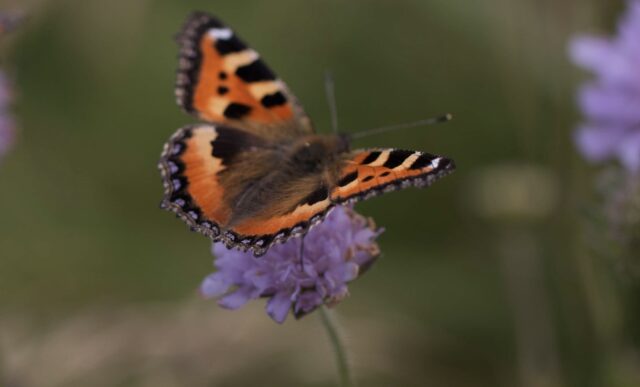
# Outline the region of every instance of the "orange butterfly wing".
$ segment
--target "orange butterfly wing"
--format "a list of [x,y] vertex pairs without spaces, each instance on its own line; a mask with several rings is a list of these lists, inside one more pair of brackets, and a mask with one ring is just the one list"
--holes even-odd
[[177,102],[185,111],[207,121],[227,124],[269,136],[305,134],[313,132],[311,122],[287,87],[264,63],[257,52],[250,48],[228,27],[213,16],[203,13],[194,13],[187,20],[178,38],[180,49],[179,69],[177,74],[176,91]]
[[165,194],[161,207],[174,212],[194,229],[214,239],[218,238],[221,232],[220,225],[225,223],[230,216],[229,209],[224,206],[222,198],[224,191],[218,179],[218,173],[224,169],[221,159],[212,156],[214,142],[218,135],[216,128],[207,124],[179,129],[164,146],[159,166],[163,179]]
[[[176,88],[177,102],[185,111],[217,125],[203,124],[182,128],[176,132],[165,146],[159,165],[163,178],[165,193],[161,206],[175,213],[193,229],[206,235],[215,241],[222,241],[229,247],[253,250],[255,255],[263,254],[272,244],[307,232],[311,226],[321,221],[333,206],[365,199],[384,192],[411,186],[427,186],[437,179],[453,171],[455,167],[452,160],[419,152],[389,149],[360,150],[345,154],[333,170],[296,181],[288,180],[272,191],[273,202],[259,211],[240,218],[234,216],[233,209],[243,198],[244,193],[253,191],[251,185],[265,178],[287,160],[269,155],[269,149],[278,149],[273,145],[313,133],[311,122],[288,89],[261,60],[256,52],[246,46],[228,27],[209,14],[195,13],[189,17],[178,39],[181,49]],[[237,155],[236,162],[227,162]],[[327,179],[328,175],[334,175],[335,180]]]
[[354,151],[346,162],[341,174],[340,180],[331,193],[331,200],[335,203],[349,203],[375,196],[387,192],[412,186],[423,187],[428,186],[438,179],[454,171],[456,166],[452,160],[422,152],[393,149],[370,149]]
[[[260,211],[236,222],[234,220],[233,204],[237,204],[245,189],[249,190],[252,183],[256,183],[279,166],[270,164],[273,160],[269,154],[270,145],[261,138],[242,130],[229,127],[201,124],[182,128],[175,133],[165,145],[159,165],[163,180],[165,192],[161,207],[173,212],[193,229],[216,241],[221,241],[231,248],[251,249],[257,255],[264,253],[273,244],[307,232],[310,227],[322,220],[332,205],[329,195],[329,189],[322,183],[322,176],[310,175],[292,184],[282,184],[271,192],[274,202]],[[242,179],[244,184],[236,187],[225,184],[229,174]],[[237,175],[252,172],[253,176]],[[253,164],[259,164],[262,168],[258,168]]]

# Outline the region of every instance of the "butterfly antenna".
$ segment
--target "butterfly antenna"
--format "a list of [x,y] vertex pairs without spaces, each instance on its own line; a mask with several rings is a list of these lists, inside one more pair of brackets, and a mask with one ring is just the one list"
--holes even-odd
[[433,118],[407,123],[393,125],[370,129],[354,133],[349,136],[353,139],[357,139],[371,135],[401,129],[411,128],[415,127],[438,124],[450,121],[454,117],[448,113],[434,118]]
[[325,91],[327,102],[329,106],[331,118],[331,122],[334,133],[338,133],[338,123],[337,108],[335,94],[335,86],[333,77],[331,72],[328,69],[325,73]]

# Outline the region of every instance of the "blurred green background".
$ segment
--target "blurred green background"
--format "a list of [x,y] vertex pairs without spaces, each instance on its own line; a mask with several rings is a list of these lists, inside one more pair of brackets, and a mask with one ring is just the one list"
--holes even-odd
[[193,121],[175,105],[173,93],[177,48],[172,38],[191,10],[206,10],[221,17],[258,51],[299,97],[320,131],[331,131],[322,73],[331,68],[336,81],[340,127],[351,131],[453,113],[454,120],[446,125],[412,129],[367,138],[356,146],[384,146],[417,149],[449,156],[457,161],[458,171],[427,190],[406,190],[359,204],[356,208],[387,229],[379,241],[384,255],[371,272],[350,285],[351,296],[336,308],[348,338],[356,376],[361,386],[640,386],[639,330],[633,312],[635,282],[616,271],[614,263],[590,253],[583,226],[585,208],[592,205],[592,174],[572,146],[572,131],[579,119],[573,103],[576,88],[583,76],[567,61],[567,40],[578,32],[610,32],[624,1],[448,0],[163,1],[22,0],[0,2],[3,10],[20,9],[29,16],[21,28],[1,42],[2,67],[12,76],[16,97],[14,113],[20,125],[16,146],[0,165],[0,378],[9,386],[335,386],[333,359],[315,315],[277,326],[263,313],[261,301],[231,313],[197,297],[196,287],[212,269],[208,241],[158,207],[163,190],[156,164],[163,144],[176,128]]

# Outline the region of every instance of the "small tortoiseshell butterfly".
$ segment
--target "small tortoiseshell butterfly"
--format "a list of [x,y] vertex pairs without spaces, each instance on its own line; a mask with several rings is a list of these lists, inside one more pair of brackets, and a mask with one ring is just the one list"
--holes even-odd
[[375,149],[349,150],[349,135],[317,135],[310,120],[288,88],[263,62],[257,52],[248,47],[230,28],[208,14],[194,13],[188,19],[178,37],[180,55],[176,89],[177,102],[186,111],[207,122],[184,127],[178,130],[165,145],[159,165],[163,179],[165,191],[162,207],[175,213],[195,230],[231,248],[250,249],[256,256],[264,254],[271,245],[306,233],[312,225],[319,223],[333,206],[350,203],[394,190],[411,186],[425,187],[454,170],[453,160],[417,151],[379,148]]

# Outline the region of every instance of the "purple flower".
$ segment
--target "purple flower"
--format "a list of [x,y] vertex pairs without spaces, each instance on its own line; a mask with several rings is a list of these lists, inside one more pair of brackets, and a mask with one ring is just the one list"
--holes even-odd
[[15,129],[13,119],[9,111],[11,99],[11,91],[8,79],[4,73],[0,71],[0,159],[9,150],[13,143]]
[[640,0],[629,0],[628,11],[619,23],[617,36],[611,38],[582,36],[574,39],[570,46],[570,53],[574,62],[580,66],[595,73],[596,79],[583,87],[579,94],[579,104],[586,118],[585,122],[575,135],[575,140],[578,148],[588,160],[596,163],[616,157],[630,172],[640,172]]
[[0,12],[0,37],[2,37],[6,34],[11,32],[21,25],[25,18],[25,16],[22,12],[18,12],[14,11],[15,12]]
[[283,323],[291,309],[296,319],[311,312],[322,304],[335,305],[348,295],[347,283],[355,279],[372,264],[379,254],[379,249],[375,239],[382,231],[376,228],[372,221],[358,214],[348,207],[337,206],[322,223],[313,228],[304,238],[302,260],[300,253],[302,238],[294,238],[282,244],[273,245],[263,257],[255,258],[252,253],[227,249],[222,243],[214,243],[213,250],[217,271],[205,278],[200,288],[202,295],[208,298],[219,298],[218,302],[220,306],[230,309],[238,309],[250,300],[262,297],[268,298],[266,309],[269,316],[278,323]]

